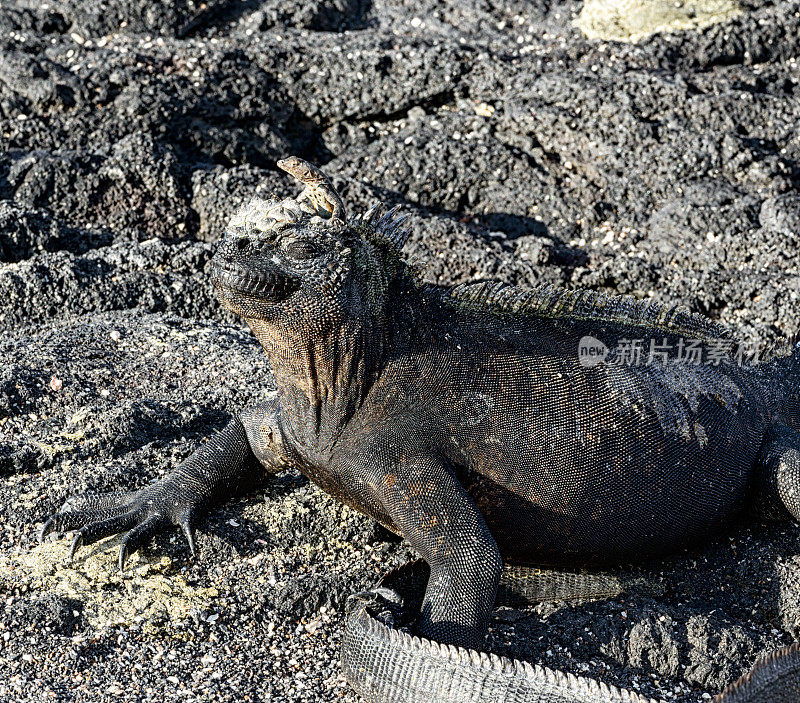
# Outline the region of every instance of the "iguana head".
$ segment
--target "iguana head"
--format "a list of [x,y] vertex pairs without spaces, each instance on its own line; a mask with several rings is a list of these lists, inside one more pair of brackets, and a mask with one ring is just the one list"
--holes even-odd
[[345,320],[381,314],[387,288],[402,267],[398,251],[406,235],[401,226],[404,218],[395,218],[395,210],[385,211],[377,206],[364,216],[347,221],[341,199],[327,178],[315,167],[295,156],[278,163],[306,187],[296,199],[269,201],[255,198],[236,213],[229,223],[212,263],[212,279],[225,306],[251,321],[257,320],[260,328],[275,326],[318,334],[342,324]]

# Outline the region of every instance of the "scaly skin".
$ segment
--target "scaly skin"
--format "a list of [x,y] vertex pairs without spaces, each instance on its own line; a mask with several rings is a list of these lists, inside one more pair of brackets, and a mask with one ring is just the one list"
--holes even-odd
[[[633,692],[587,678],[494,655],[446,645],[410,635],[388,626],[371,615],[368,610],[381,607],[379,593],[364,593],[351,597],[343,644],[343,664],[346,678],[367,703],[484,703],[488,700],[506,703],[665,703]],[[714,703],[796,703],[800,698],[800,654],[796,644],[759,659],[751,671],[714,698]]]
[[[542,287],[527,292],[485,283],[449,289],[420,283],[399,255],[406,235],[400,218],[377,207],[351,220],[330,181],[316,168],[293,156],[278,164],[304,184],[302,196],[277,203],[254,200],[233,217],[213,261],[213,279],[224,305],[245,318],[270,358],[278,389],[276,403],[247,409],[167,478],[137,493],[79,500],[46,522],[41,532],[77,530],[72,549],[126,529],[119,562],[165,525],[181,525],[193,551],[192,524],[220,496],[234,493],[259,465],[273,473],[293,464],[325,490],[404,537],[431,567],[415,628],[422,639],[473,650],[483,643],[504,562],[581,566],[636,561],[698,541],[729,523],[747,502],[756,501],[765,512],[800,518],[800,352],[756,366],[736,363],[734,342],[725,328],[685,310],[589,292]],[[422,691],[453,689],[457,700],[502,686],[502,676],[482,690],[469,683],[480,671],[450,666],[454,650],[376,628],[365,606],[349,618],[343,662],[350,681],[369,700],[408,700],[390,677],[375,689],[372,663],[396,672],[401,651],[410,670],[420,671],[433,646],[445,658]],[[608,687],[559,674],[559,691],[547,694],[549,683],[534,677],[519,689],[532,700],[601,700]],[[577,351],[588,338],[612,351],[599,363],[586,364]],[[629,339],[641,339],[650,363],[627,363],[622,350]],[[684,354],[689,347],[715,357],[715,363],[688,364]],[[563,593],[584,583],[564,579],[552,592]],[[588,594],[616,585],[598,581],[585,587]],[[634,694],[620,692],[618,700],[636,700]],[[375,647],[359,646],[369,636]],[[792,672],[794,659],[782,660]]]

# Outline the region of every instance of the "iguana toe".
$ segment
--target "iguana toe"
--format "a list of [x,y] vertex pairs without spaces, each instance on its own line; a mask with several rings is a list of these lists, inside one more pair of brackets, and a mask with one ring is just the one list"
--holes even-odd
[[349,614],[361,607],[365,608],[375,619],[390,627],[395,627],[404,620],[404,602],[400,594],[392,589],[381,587],[353,594],[347,599],[346,609]]
[[92,521],[96,517],[96,513],[89,511],[77,511],[73,512],[63,512],[57,513],[48,518],[39,530],[38,536],[40,543],[50,534],[55,532],[60,533],[68,532],[79,528]]
[[76,551],[82,546],[87,546],[96,542],[104,538],[132,528],[137,522],[137,513],[127,509],[124,513],[101,520],[87,524],[80,528],[74,537],[69,556],[72,560]]
[[187,542],[191,557],[194,558],[197,554],[197,549],[194,537],[194,530],[190,517],[186,517],[181,520],[180,525]]
[[60,507],[58,513],[72,513],[82,511],[87,511],[87,512],[113,509],[129,503],[135,498],[137,491],[116,491],[111,493],[101,494],[88,493],[70,496]]
[[77,551],[83,543],[83,537],[80,531],[75,534],[75,535],[71,544],[69,553],[68,557],[70,561],[72,561]]
[[136,551],[153,536],[164,526],[164,518],[160,515],[151,515],[142,522],[128,532],[123,539],[120,547],[119,560],[119,567],[120,571],[124,570],[124,566],[128,557]]

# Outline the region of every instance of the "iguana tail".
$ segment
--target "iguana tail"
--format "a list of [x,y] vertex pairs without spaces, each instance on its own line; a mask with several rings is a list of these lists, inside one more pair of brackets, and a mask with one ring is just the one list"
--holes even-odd
[[599,681],[496,655],[438,643],[397,630],[380,622],[368,612],[366,603],[353,596],[349,602],[350,610],[345,627],[342,656],[344,674],[348,682],[367,703],[485,703],[490,700],[513,703],[660,703],[629,691],[611,686]]
[[714,699],[713,703],[762,703],[771,702],[780,703],[791,700],[800,701],[800,650],[797,643],[791,646],[763,656],[755,664],[751,671],[729,686]]
[[[487,653],[441,644],[397,630],[382,623],[369,613],[365,602],[354,597],[351,601],[344,634],[342,656],[344,673],[348,682],[367,703],[485,703],[490,700],[514,703],[664,703],[593,679]],[[714,703],[796,703],[800,698],[800,652],[795,645],[761,658],[751,671],[714,698]]]
[[[382,582],[383,588],[353,596],[349,601],[342,652],[344,674],[349,683],[367,703],[485,703],[492,700],[513,703],[664,703],[593,679],[487,653],[441,644],[403,632],[393,626],[397,615],[403,620],[402,598],[393,588],[417,587],[411,593],[419,593],[427,578],[415,565],[408,565],[389,574]],[[513,569],[500,578],[512,601],[526,602],[533,596],[549,599],[554,594],[573,599],[579,596],[602,597],[641,587],[640,579],[623,572],[603,574],[559,574],[537,570],[525,575],[525,570]],[[753,669],[714,698],[714,703],[797,703],[800,699],[800,650],[794,645],[759,659]]]

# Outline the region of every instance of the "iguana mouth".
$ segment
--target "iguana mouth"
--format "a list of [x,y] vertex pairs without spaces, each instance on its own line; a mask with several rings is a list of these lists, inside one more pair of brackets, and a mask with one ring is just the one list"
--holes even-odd
[[257,270],[252,268],[234,265],[226,262],[213,262],[211,274],[214,285],[234,292],[260,298],[266,300],[280,301],[286,299],[294,292],[300,288],[300,282],[295,278],[286,276],[274,271],[266,270]]

